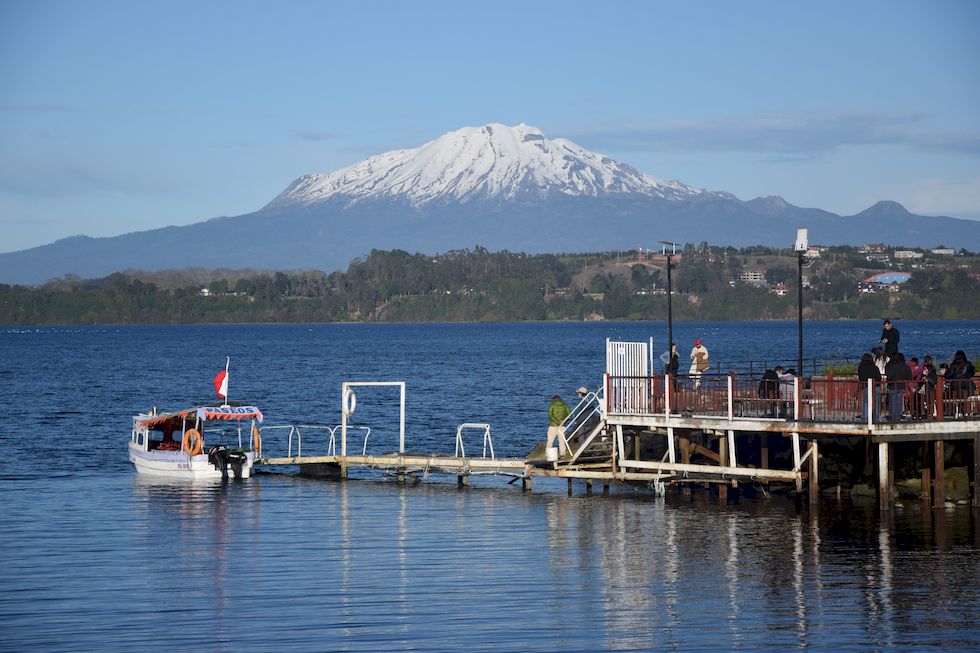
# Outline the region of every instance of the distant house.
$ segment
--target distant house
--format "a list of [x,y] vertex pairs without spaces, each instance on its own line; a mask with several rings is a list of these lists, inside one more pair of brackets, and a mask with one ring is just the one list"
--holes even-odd
[[770,292],[775,294],[781,297],[787,295],[789,291],[789,289],[787,285],[783,283],[779,283],[772,288]]
[[808,248],[804,254],[805,258],[813,259],[820,258],[823,252],[827,251],[827,247],[817,245],[813,245]]
[[858,288],[859,292],[868,293],[875,293],[883,290],[891,292],[897,292],[901,284],[907,282],[911,277],[911,273],[899,272],[886,272],[871,276],[858,283]]
[[895,250],[894,255],[895,260],[909,260],[922,259],[924,255],[923,253],[918,251],[912,250]]
[[935,248],[931,250],[931,253],[935,255],[946,256],[955,256],[956,252],[954,248]]
[[868,253],[865,257],[867,261],[872,262],[890,263],[891,259],[887,253]]
[[766,286],[767,283],[764,271],[758,270],[743,270],[739,276],[739,280],[745,283],[757,286]]
[[888,249],[886,245],[882,243],[877,244],[865,244],[859,249],[859,253],[868,254],[882,254],[886,253]]
[[211,291],[207,288],[202,288],[200,292],[200,296],[208,297],[212,295]]

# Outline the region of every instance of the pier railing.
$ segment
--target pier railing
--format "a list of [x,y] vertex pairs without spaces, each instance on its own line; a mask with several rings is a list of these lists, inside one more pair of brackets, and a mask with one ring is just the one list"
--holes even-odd
[[809,379],[794,378],[768,384],[759,379],[733,374],[704,374],[698,375],[658,376],[608,376],[606,380],[606,412],[613,415],[681,415],[726,418],[782,419],[792,421],[871,424],[904,421],[938,421],[980,419],[980,376],[969,379],[940,379],[933,385],[927,381],[862,382],[855,378],[814,377]]

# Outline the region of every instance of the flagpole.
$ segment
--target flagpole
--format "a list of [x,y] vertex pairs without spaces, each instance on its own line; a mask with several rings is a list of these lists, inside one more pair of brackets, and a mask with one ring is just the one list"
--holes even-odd
[[225,372],[226,374],[225,378],[226,386],[226,391],[224,399],[225,401],[224,405],[227,406],[229,405],[230,381],[228,374],[229,372],[230,360],[230,356],[226,356],[226,365]]

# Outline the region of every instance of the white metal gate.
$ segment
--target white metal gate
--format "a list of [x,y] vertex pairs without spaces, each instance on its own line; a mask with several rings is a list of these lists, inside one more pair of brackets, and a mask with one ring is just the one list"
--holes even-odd
[[609,392],[608,403],[609,411],[618,414],[641,414],[649,412],[650,392],[650,382],[652,342],[636,342],[614,341],[607,339],[606,356],[606,371],[609,381]]

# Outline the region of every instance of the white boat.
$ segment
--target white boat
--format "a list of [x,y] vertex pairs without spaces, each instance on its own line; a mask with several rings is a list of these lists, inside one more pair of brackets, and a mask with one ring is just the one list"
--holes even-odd
[[[261,446],[259,425],[264,417],[258,407],[236,403],[196,407],[169,413],[159,413],[155,410],[134,416],[128,455],[139,474],[199,479],[204,478],[248,478]],[[243,442],[243,426],[247,425],[245,438]]]

